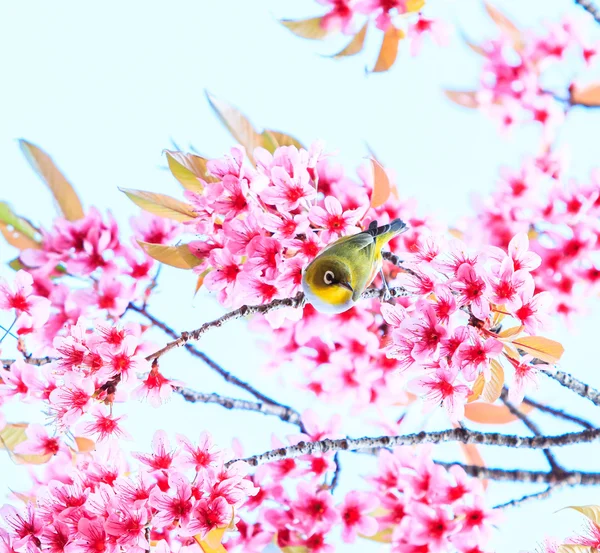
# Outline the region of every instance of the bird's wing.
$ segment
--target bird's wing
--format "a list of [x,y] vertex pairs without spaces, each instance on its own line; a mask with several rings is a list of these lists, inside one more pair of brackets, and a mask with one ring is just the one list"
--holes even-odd
[[330,253],[339,247],[343,247],[344,250],[350,245],[358,250],[368,249],[373,247],[375,243],[375,238],[367,230],[356,234],[343,237],[339,239],[335,242],[329,245],[322,250],[324,252],[326,251]]

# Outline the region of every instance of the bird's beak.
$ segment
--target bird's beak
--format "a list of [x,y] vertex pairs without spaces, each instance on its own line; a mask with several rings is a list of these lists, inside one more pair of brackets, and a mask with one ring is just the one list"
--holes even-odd
[[350,291],[350,292],[354,292],[353,288],[349,282],[345,281],[341,281],[340,280],[339,285],[344,287]]

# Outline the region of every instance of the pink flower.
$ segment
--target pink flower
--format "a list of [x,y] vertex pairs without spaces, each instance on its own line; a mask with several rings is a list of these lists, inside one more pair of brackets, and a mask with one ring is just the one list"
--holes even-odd
[[377,28],[383,31],[387,31],[392,24],[391,14],[390,12],[395,9],[400,14],[407,12],[406,5],[406,0],[363,0],[356,3],[355,10],[358,12],[370,15],[376,15],[375,21]]
[[166,244],[178,235],[180,227],[177,222],[142,211],[139,215],[130,219],[131,226],[136,238],[142,241],[153,244]]
[[80,375],[71,374],[65,375],[65,383],[51,392],[49,398],[51,408],[55,413],[59,421],[62,425],[69,426],[79,419],[88,409],[90,402],[95,391],[95,387],[93,381]]
[[244,302],[250,305],[261,305],[269,302],[281,296],[280,291],[275,284],[266,279],[248,271],[241,272],[238,282],[240,286],[238,302]]
[[66,553],[100,553],[111,552],[116,549],[116,545],[111,538],[107,538],[102,519],[97,519],[91,520],[87,518],[83,517],[78,520],[76,538],[68,544],[65,550]]
[[26,432],[27,440],[17,445],[14,450],[18,455],[54,455],[58,453],[60,449],[68,450],[63,445],[59,437],[49,437],[46,429],[41,424],[32,424],[27,425]]
[[254,274],[259,273],[267,279],[274,279],[278,273],[278,267],[282,259],[282,246],[280,242],[274,238],[262,237],[256,237],[251,240],[246,249],[248,257],[246,264],[246,269]]
[[490,359],[498,357],[502,351],[503,347],[502,342],[492,337],[488,338],[484,341],[477,335],[473,336],[473,344],[463,342],[458,352],[458,361],[465,377],[469,381],[473,381],[480,369],[488,379],[490,377],[489,368]]
[[96,441],[101,442],[113,437],[128,440],[132,439],[130,434],[120,427],[120,421],[127,417],[126,416],[114,417],[110,414],[106,414],[106,407],[99,405],[95,405],[89,410],[94,420],[84,424],[82,430],[84,435],[89,436],[98,436]]
[[204,280],[204,284],[208,290],[219,291],[219,299],[221,303],[227,303],[229,297],[235,294],[237,281],[238,276],[242,270],[242,265],[241,260],[237,255],[233,255],[228,249],[224,249],[216,248],[211,251],[209,258],[209,262],[212,268],[206,276]]
[[60,520],[56,520],[52,525],[46,526],[42,535],[41,540],[43,550],[52,553],[63,553],[65,550],[70,538],[71,534],[69,526]]
[[[532,271],[539,267],[541,263],[541,259],[539,255],[533,252],[529,251],[529,240],[527,234],[523,232],[515,235],[511,240],[508,247],[508,257],[512,259],[515,271],[523,270]],[[500,248],[489,248],[491,257],[500,262],[507,256]]]
[[132,453],[132,456],[153,470],[166,470],[170,468],[174,457],[174,452],[170,450],[170,445],[165,430],[157,430],[153,436],[152,445],[153,454],[148,454],[136,452]]
[[255,215],[251,213],[244,219],[235,219],[223,222],[223,230],[224,234],[227,239],[227,248],[232,254],[241,255],[245,253],[247,246],[253,238],[263,234],[263,230]]
[[416,544],[429,545],[429,550],[433,553],[441,553],[451,549],[450,541],[451,537],[458,529],[458,522],[452,519],[447,512],[441,507],[433,507],[420,503],[414,503],[411,510],[411,514],[414,520],[414,524],[411,529],[411,541]]
[[509,258],[505,258],[498,269],[488,276],[489,292],[489,298],[494,304],[512,306],[518,299],[518,294],[524,287],[527,281],[531,281],[533,285],[533,279],[529,273],[523,269],[515,271],[513,268],[513,261]]
[[520,321],[524,328],[529,334],[534,335],[540,330],[547,326],[548,322],[548,314],[549,308],[552,303],[552,297],[550,293],[545,291],[534,295],[535,284],[531,281],[526,281],[522,289],[516,302],[512,305],[511,314]]
[[[16,327],[22,326],[25,320],[31,321],[33,328],[39,328],[45,324],[49,317],[51,302],[46,298],[37,296],[33,294],[33,278],[31,274],[23,270],[19,270],[16,274],[14,280],[14,291],[8,284],[5,279],[0,279],[0,309],[6,310],[15,309],[16,316],[18,317]],[[30,319],[25,318],[24,315],[28,315]]]
[[545,369],[547,365],[532,365],[531,363],[533,356],[529,355],[525,355],[518,361],[508,357],[508,360],[514,368],[515,371],[513,383],[509,390],[509,400],[517,406],[522,402],[526,392],[529,390],[537,388],[539,384],[539,372],[540,368]]
[[428,301],[421,301],[416,304],[416,313],[420,317],[409,318],[404,321],[400,327],[400,331],[407,338],[413,341],[414,345],[411,353],[415,360],[422,361],[429,359],[435,359],[439,351],[440,345],[446,336],[447,332],[446,328],[439,323],[433,306]]
[[38,381],[38,370],[32,365],[21,359],[18,359],[11,364],[9,371],[0,367],[0,398],[5,397],[13,397],[20,396],[25,399],[30,393],[30,388],[35,388]]
[[187,523],[193,506],[192,501],[192,488],[188,480],[183,474],[171,472],[169,476],[169,485],[170,491],[174,491],[174,494],[165,493],[155,487],[151,492],[150,505],[158,511],[152,518],[153,524],[163,528],[168,527],[175,521],[179,521],[183,526]]
[[425,34],[429,33],[438,46],[445,46],[448,42],[448,28],[441,20],[427,19],[419,15],[417,21],[409,25],[407,36],[412,39],[411,46],[411,55],[416,56],[420,51]]
[[419,395],[424,395],[427,409],[431,409],[443,403],[450,417],[454,421],[459,421],[464,415],[464,406],[466,399],[470,392],[469,388],[463,384],[456,384],[455,382],[458,372],[458,367],[452,366],[448,366],[444,359],[441,359],[439,368],[431,370],[425,376],[415,379],[409,383],[409,390]]
[[342,533],[342,537],[345,543],[353,543],[359,533],[368,537],[376,533],[378,529],[378,524],[375,518],[369,514],[378,506],[379,502],[377,498],[364,492],[352,491],[347,494],[345,499],[339,509],[343,526]]
[[293,503],[293,507],[301,516],[301,524],[307,533],[317,531],[321,529],[327,529],[332,525],[338,521],[340,516],[333,504],[333,496],[327,491],[323,490],[319,491],[315,491],[315,486],[305,482],[300,482],[297,487],[297,500]]
[[217,497],[213,499],[202,499],[196,502],[191,515],[187,523],[180,529],[183,536],[192,536],[199,535],[203,539],[212,529],[225,527],[230,523],[233,516],[233,509],[223,497]]
[[318,206],[313,206],[309,213],[309,220],[316,226],[324,230],[320,233],[321,240],[326,243],[330,243],[341,235],[352,234],[359,230],[356,225],[364,213],[362,213],[358,210],[353,210],[343,211],[341,204],[334,196],[327,196],[324,201],[325,208]]
[[469,305],[475,317],[483,320],[487,318],[490,312],[489,302],[483,297],[487,290],[487,286],[485,281],[470,264],[464,263],[458,270],[456,274],[456,279],[450,286],[458,292],[460,305],[463,306]]
[[115,537],[117,543],[122,547],[135,547],[149,550],[150,546],[145,536],[145,528],[148,521],[148,513],[146,509],[132,510],[117,508],[111,512],[104,525],[106,533]]
[[289,213],[297,209],[301,205],[306,208],[310,206],[309,201],[316,196],[315,186],[311,184],[309,175],[306,170],[300,172],[291,177],[283,167],[276,166],[271,169],[271,175],[272,185],[264,189],[260,194],[261,199],[267,204],[276,206],[278,210],[284,213]]
[[97,286],[95,302],[99,309],[104,309],[112,316],[116,318],[120,317],[125,311],[129,303],[133,298],[133,289],[124,285],[115,278],[110,276],[104,272]]
[[236,217],[242,213],[247,212],[249,207],[248,201],[249,189],[248,181],[244,178],[239,178],[232,175],[224,175],[221,185],[213,185],[210,190],[211,195],[214,200],[213,206],[216,212],[224,216],[228,219]]
[[133,390],[132,395],[140,399],[146,399],[153,407],[157,408],[170,399],[174,388],[182,385],[181,382],[168,379],[161,374],[157,367],[153,367],[146,377],[137,388]]
[[340,29],[346,34],[350,33],[352,27],[353,9],[350,0],[316,0],[323,5],[331,5],[331,10],[321,18],[321,25],[325,30],[334,31]]
[[486,508],[484,498],[479,495],[473,495],[471,502],[465,505],[457,505],[455,511],[456,515],[461,521],[461,526],[460,533],[476,532],[479,537],[478,541],[487,541],[490,537],[492,527],[498,523],[502,518],[501,514],[497,511]]
[[152,370],[150,364],[138,350],[139,340],[136,336],[129,335],[124,338],[120,348],[116,351],[108,347],[101,349],[99,348],[100,354],[105,365],[102,369],[102,373],[109,377],[119,374],[126,380],[133,374],[137,372],[142,373]]
[[181,444],[182,448],[177,457],[177,466],[183,469],[193,469],[197,472],[205,472],[211,467],[217,467],[222,460],[222,455],[215,447],[211,435],[207,432],[203,432],[198,441],[198,445],[194,445],[189,439],[182,435],[177,435],[177,441]]
[[0,508],[0,515],[4,520],[13,539],[13,546],[17,551],[22,549],[28,553],[37,553],[39,550],[40,540],[44,526],[42,520],[36,516],[36,510],[32,502],[27,504],[23,515],[11,505],[5,505]]

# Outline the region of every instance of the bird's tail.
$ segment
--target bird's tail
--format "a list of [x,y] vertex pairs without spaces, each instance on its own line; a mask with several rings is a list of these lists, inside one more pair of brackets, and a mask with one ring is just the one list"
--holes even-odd
[[407,224],[400,219],[395,219],[389,223],[379,227],[376,221],[371,222],[368,229],[365,231],[372,235],[376,240],[380,247],[396,236],[408,230]]

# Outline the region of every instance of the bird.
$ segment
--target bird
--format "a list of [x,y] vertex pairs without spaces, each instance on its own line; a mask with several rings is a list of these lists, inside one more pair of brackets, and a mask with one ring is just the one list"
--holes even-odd
[[368,229],[353,235],[343,237],[327,246],[307,265],[302,275],[302,287],[306,298],[318,312],[333,314],[341,313],[351,308],[380,271],[387,291],[387,285],[382,270],[383,260],[381,248],[396,236],[408,230],[408,226],[401,219],[396,219],[379,227],[376,221],[371,222]]

